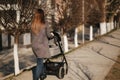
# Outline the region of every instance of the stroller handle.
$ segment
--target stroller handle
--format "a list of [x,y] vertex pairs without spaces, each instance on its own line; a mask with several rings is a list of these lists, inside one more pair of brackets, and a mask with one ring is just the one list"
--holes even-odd
[[61,37],[58,32],[54,31],[53,31],[55,43],[57,42],[60,49],[61,53],[63,57],[63,61],[62,62],[66,61],[65,62],[66,66],[66,72],[65,70],[66,73],[65,74],[69,73],[68,72],[68,64],[66,58],[64,54],[64,52],[61,46],[60,41],[61,41]]
[[54,37],[57,41],[58,42],[62,41],[61,40],[61,38],[58,32],[54,31],[53,30]]

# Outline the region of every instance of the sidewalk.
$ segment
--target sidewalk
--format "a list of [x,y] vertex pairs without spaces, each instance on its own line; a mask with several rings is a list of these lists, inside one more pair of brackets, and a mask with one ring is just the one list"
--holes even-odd
[[[68,54],[66,56],[68,63],[69,67],[68,74],[62,79],[61,80],[104,80],[105,76],[107,75],[111,68],[114,63],[115,63],[118,56],[119,54],[120,56],[120,29],[117,30],[102,37],[96,40],[76,49]],[[31,70],[27,70],[25,71],[19,75],[15,77],[10,78],[12,79],[6,79],[9,80],[32,80],[32,72]],[[61,79],[59,79],[55,76],[46,76],[48,77],[44,80],[59,80]],[[33,63],[35,62],[32,59]],[[120,64],[120,60],[118,63]],[[25,58],[24,60],[26,60]],[[31,64],[30,62],[29,64]]]

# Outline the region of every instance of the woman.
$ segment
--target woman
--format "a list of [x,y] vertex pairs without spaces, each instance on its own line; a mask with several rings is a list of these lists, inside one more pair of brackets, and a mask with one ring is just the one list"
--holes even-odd
[[49,58],[50,56],[48,42],[48,38],[52,38],[53,36],[52,37],[53,33],[52,35],[49,30],[51,29],[48,29],[48,27],[45,23],[44,11],[41,9],[37,9],[35,12],[33,20],[31,26],[31,32],[32,38],[31,36],[32,40],[32,48],[35,55],[37,59],[37,65],[35,71],[33,75],[33,80],[39,80],[39,78],[42,80],[43,80],[44,72],[44,66],[43,62],[44,58]]

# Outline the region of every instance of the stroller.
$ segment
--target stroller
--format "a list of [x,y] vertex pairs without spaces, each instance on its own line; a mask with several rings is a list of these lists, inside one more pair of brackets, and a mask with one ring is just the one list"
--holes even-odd
[[55,44],[59,47],[60,51],[60,54],[57,55],[52,57],[51,58],[53,58],[57,56],[60,56],[61,57],[61,61],[51,61],[49,57],[49,59],[46,60],[44,64],[45,68],[45,71],[46,75],[54,75],[58,77],[60,79],[64,78],[64,74],[65,76],[68,72],[68,64],[65,56],[62,48],[62,44],[60,35],[56,32],[55,31],[53,32],[54,36],[54,40]]

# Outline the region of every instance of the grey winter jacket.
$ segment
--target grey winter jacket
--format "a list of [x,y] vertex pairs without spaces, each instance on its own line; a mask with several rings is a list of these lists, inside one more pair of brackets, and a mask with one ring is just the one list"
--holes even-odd
[[36,35],[32,33],[31,36],[32,40],[31,38],[32,42],[32,48],[34,53],[37,58],[49,58],[50,56],[49,47],[48,42],[48,38],[54,37],[50,34],[50,30],[48,26],[46,24],[45,26],[39,33],[39,35]]

